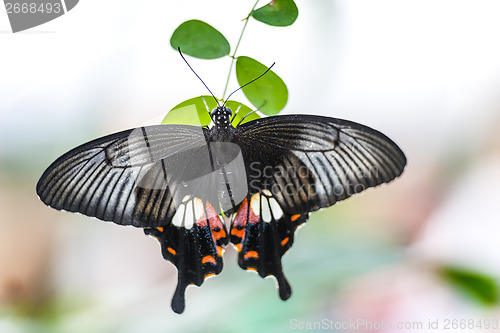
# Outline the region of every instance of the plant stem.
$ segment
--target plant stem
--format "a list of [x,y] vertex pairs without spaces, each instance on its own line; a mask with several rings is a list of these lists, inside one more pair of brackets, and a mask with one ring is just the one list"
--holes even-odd
[[241,32],[235,48],[233,53],[230,57],[232,58],[227,79],[226,82],[222,97],[222,100],[224,100],[228,86],[231,74],[233,68],[234,62],[236,59],[236,54],[246,28],[250,17],[253,11],[257,5],[259,1],[260,0],[257,0],[252,8],[250,12],[244,20],[245,22]]

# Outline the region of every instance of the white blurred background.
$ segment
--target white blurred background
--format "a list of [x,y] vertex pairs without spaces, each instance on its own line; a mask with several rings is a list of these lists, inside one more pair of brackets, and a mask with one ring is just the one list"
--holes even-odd
[[[476,322],[499,317],[498,305],[485,306],[456,290],[438,274],[439,266],[454,265],[481,272],[498,281],[500,274],[499,214],[500,182],[500,82],[500,2],[493,0],[321,0],[297,1],[300,17],[288,28],[270,27],[251,19],[238,52],[268,65],[275,61],[274,71],[283,78],[289,89],[289,100],[284,113],[319,114],[356,121],[380,130],[396,141],[408,156],[408,166],[401,179],[315,214],[297,234],[295,245],[284,258],[284,269],[295,294],[286,303],[279,300],[273,282],[238,269],[234,249],[227,250],[223,274],[206,281],[201,288],[188,287],[186,311],[181,317],[170,312],[170,299],[176,284],[176,268],[162,259],[156,240],[144,236],[141,230],[113,225],[79,215],[60,212],[45,207],[35,195],[35,184],[45,168],[61,154],[80,144],[100,136],[149,123],[159,123],[169,109],[186,99],[207,93],[169,44],[173,30],[186,19],[202,19],[222,32],[234,48],[245,18],[253,4],[253,0],[176,1],[83,0],[68,14],[28,31],[12,34],[6,14],[0,13],[0,320],[0,332],[195,332],[201,330],[219,332],[269,330],[284,332],[293,329],[292,320],[305,323],[327,319],[345,323],[354,320],[393,323],[420,322],[439,321],[441,332],[446,319],[472,319]],[[189,59],[192,66],[216,95],[221,96],[231,59],[208,60]],[[411,329],[384,329],[388,332],[418,332]],[[238,92],[233,99],[246,103],[244,96]],[[466,332],[485,332],[476,326]],[[238,88],[234,75],[229,87]],[[361,327],[356,332],[371,331]]]

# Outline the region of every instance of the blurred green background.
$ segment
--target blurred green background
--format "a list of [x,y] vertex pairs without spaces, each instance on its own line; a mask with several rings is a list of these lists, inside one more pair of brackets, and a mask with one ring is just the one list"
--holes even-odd
[[[384,332],[428,331],[429,321],[439,321],[439,327],[431,332],[445,331],[445,320],[473,319],[475,324],[500,317],[496,285],[500,274],[499,214],[500,180],[500,84],[499,3],[495,1],[321,0],[298,2],[299,18],[290,28],[272,28],[254,21],[250,22],[239,52],[271,65],[288,85],[290,99],[282,114],[301,113],[323,115],[353,120],[383,131],[403,148],[409,160],[402,178],[316,213],[297,233],[294,247],[284,256],[284,271],[294,291],[289,301],[281,302],[273,281],[239,269],[234,248],[226,249],[223,273],[206,281],[201,288],[188,287],[186,312],[179,316],[170,311],[170,301],[177,280],[174,266],[163,260],[156,240],[144,236],[142,231],[47,208],[37,198],[34,185],[46,167],[64,152],[91,139],[128,128],[161,122],[167,111],[181,101],[207,93],[169,44],[170,35],[181,22],[194,18],[204,20],[225,34],[233,46],[253,1],[188,1],[180,3],[87,0],[79,3],[70,13],[29,31],[11,34],[6,14],[0,18],[0,294],[0,332],[214,332],[297,331],[308,323],[331,321],[338,323],[356,322],[422,324],[424,329],[385,327]],[[190,58],[190,63],[216,95],[221,95],[229,66],[229,59],[206,61]],[[360,325],[355,329],[319,328],[339,332],[367,332],[374,331]],[[484,332],[486,327],[472,326],[466,332]],[[240,91],[231,98],[247,103]],[[229,87],[238,88],[234,78]]]

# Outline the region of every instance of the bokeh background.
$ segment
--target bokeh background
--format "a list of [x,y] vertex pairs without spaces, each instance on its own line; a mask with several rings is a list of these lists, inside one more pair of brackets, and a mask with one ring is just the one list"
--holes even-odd
[[[282,114],[300,113],[324,115],[353,120],[381,130],[399,144],[408,156],[408,167],[400,179],[313,214],[307,224],[297,232],[295,244],[284,257],[284,269],[294,293],[286,303],[279,299],[274,281],[238,269],[235,249],[226,249],[223,273],[187,290],[187,310],[180,316],[170,311],[170,300],[176,284],[176,268],[162,259],[158,243],[139,230],[47,208],[37,198],[34,185],[46,167],[61,154],[82,143],[119,130],[160,122],[167,111],[179,102],[207,93],[169,44],[170,33],[183,21],[194,18],[204,20],[226,35],[233,49],[253,0],[174,1],[82,0],[71,12],[51,22],[25,32],[12,34],[6,14],[0,13],[0,307],[0,332],[215,332],[296,331],[321,322],[324,331],[347,332],[372,332],[360,323],[394,325],[377,330],[387,332],[445,332],[445,320],[471,320],[476,324],[460,331],[472,332],[499,332],[500,328],[485,328],[485,320],[500,318],[495,287],[500,276],[500,133],[500,26],[498,1],[424,0],[319,0],[297,1],[300,16],[292,27],[274,28],[251,19],[238,54],[250,56],[268,65],[276,61],[275,70],[289,87],[289,102]],[[221,95],[231,59],[206,61],[190,58],[190,63],[216,95]],[[467,275],[480,284],[475,288],[466,287]],[[466,276],[449,278],[450,267]],[[241,92],[234,99],[247,102]],[[357,322],[356,330],[344,325]],[[438,329],[427,326],[438,321]],[[229,86],[237,89],[235,78]]]

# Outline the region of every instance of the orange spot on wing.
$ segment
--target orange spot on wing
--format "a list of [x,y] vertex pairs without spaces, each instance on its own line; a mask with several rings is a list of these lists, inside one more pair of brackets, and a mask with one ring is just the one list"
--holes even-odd
[[202,264],[210,263],[215,264],[216,264],[216,261],[214,257],[210,255],[208,255],[202,258]]
[[291,221],[295,222],[298,218],[300,218],[301,215],[300,214],[296,214],[296,215],[291,216]]
[[235,245],[236,249],[237,247],[238,252],[241,252],[242,248],[242,244],[240,243],[236,244]]
[[226,234],[224,230],[222,229],[218,230],[220,231],[213,231],[213,234],[212,232],[214,239],[214,240],[218,240],[222,238],[226,237]]
[[176,252],[173,248],[169,247],[167,249],[168,253],[169,251],[172,255],[176,255]]
[[283,246],[288,243],[289,239],[287,236],[286,238],[285,238],[281,241],[281,245]]
[[244,259],[253,258],[257,258],[259,257],[257,252],[255,251],[249,251],[244,255]]
[[205,276],[205,278],[207,278],[215,275],[215,273],[207,273]]
[[164,228],[162,227],[157,227],[157,230],[161,232],[163,232]]
[[234,227],[231,231],[231,234],[237,237],[242,238],[243,238],[245,231],[244,229],[239,230],[235,228]]
[[220,258],[222,256],[223,250],[222,246],[217,246],[217,248],[216,246],[217,254]]
[[257,272],[257,269],[256,269],[252,267],[247,267],[246,270],[254,271]]

